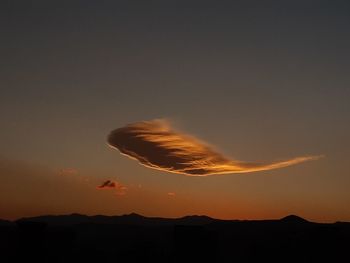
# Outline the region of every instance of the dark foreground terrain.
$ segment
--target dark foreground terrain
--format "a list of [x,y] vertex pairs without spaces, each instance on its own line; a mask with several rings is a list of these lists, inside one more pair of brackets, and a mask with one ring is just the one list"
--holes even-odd
[[228,221],[218,220],[203,216],[192,216],[176,219],[149,218],[134,214],[122,216],[86,216],[74,214],[63,216],[46,216],[22,219],[15,222],[4,221],[0,220],[0,241],[1,253],[0,262],[6,263],[11,262],[350,262],[350,223],[323,224],[310,222],[296,216],[289,216],[279,220],[249,221]]

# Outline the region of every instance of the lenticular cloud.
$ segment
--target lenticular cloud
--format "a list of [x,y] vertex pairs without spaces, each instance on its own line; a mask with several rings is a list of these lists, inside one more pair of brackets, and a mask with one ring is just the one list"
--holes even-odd
[[318,159],[320,156],[304,156],[282,161],[264,163],[246,162],[231,159],[217,152],[204,142],[194,137],[174,130],[168,121],[164,120],[151,120],[130,124],[126,126],[112,131],[108,137],[108,144],[112,147],[117,149],[123,154],[131,158],[136,160],[144,166],[154,169],[191,176],[206,176],[216,174],[244,173],[276,169],[285,167],[307,161]]

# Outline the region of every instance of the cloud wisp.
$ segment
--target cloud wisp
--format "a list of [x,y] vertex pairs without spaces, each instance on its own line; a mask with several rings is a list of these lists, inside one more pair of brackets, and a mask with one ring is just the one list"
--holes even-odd
[[293,165],[307,161],[319,159],[322,156],[304,156],[286,160],[266,163],[248,162],[231,159],[216,151],[206,143],[190,135],[179,132],[173,129],[168,121],[160,119],[145,121],[127,125],[127,126],[114,130],[110,133],[107,140],[109,145],[114,148],[119,150],[122,154],[137,161],[143,165],[150,168],[173,173],[177,173],[192,176],[206,176],[216,174],[247,173],[252,172],[276,169]]

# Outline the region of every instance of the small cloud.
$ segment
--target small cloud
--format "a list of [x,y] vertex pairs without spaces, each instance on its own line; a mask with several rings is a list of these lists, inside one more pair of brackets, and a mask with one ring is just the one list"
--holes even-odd
[[106,181],[96,188],[100,189],[113,188],[117,187],[116,186],[116,183],[110,180],[108,180]]
[[177,194],[173,192],[168,192],[167,195],[170,196],[175,196]]
[[97,186],[97,189],[102,190],[114,189],[115,190],[117,195],[125,195],[128,188],[120,183],[116,181],[108,180],[104,182],[99,186]]

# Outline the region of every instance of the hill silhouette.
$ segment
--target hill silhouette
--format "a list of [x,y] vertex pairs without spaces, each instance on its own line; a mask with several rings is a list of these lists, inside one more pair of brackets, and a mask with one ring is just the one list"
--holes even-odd
[[79,214],[63,215],[50,215],[18,219],[16,222],[0,221],[0,245],[2,253],[1,262],[22,262],[26,261],[35,262],[100,262],[104,261],[123,262],[256,262],[260,261],[275,262],[343,262],[342,259],[347,257],[347,252],[350,239],[350,224],[345,222],[338,222],[329,224],[310,222],[295,215],[290,215],[280,219],[272,220],[219,220],[204,216],[187,216],[180,218],[169,218],[147,217],[133,213],[128,215],[114,216],[106,216],[102,215],[88,216]]
[[201,216],[195,215],[178,218],[169,218],[151,217],[147,217],[134,213],[118,216],[112,216],[98,215],[90,216],[78,214],[62,215],[50,215],[34,217],[26,218],[22,218],[16,221],[21,222],[28,221],[45,223],[50,226],[66,226],[80,224],[124,224],[147,225],[172,225],[176,224],[193,225],[203,225],[208,224],[215,221],[222,221],[220,220],[211,218],[207,216]]
[[294,223],[311,223],[305,219],[295,215],[289,215],[285,217],[279,220],[283,222]]

